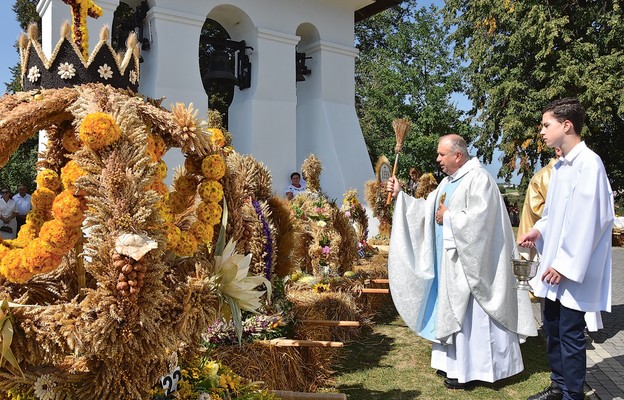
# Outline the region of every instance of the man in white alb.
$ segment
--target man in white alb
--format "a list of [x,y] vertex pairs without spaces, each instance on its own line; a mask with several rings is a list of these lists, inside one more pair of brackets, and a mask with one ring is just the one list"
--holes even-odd
[[446,176],[436,190],[425,199],[415,199],[401,192],[399,181],[392,177],[386,188],[397,197],[394,212],[389,254],[389,274],[392,297],[402,318],[416,333],[433,342],[431,366],[446,377],[444,383],[450,389],[465,388],[467,383],[474,381],[494,382],[516,374],[524,370],[519,344],[526,336],[537,334],[528,296],[517,293],[510,260],[515,251],[514,235],[505,204],[495,181],[476,158],[469,158],[466,142],[459,135],[446,135],[439,139],[437,160]]

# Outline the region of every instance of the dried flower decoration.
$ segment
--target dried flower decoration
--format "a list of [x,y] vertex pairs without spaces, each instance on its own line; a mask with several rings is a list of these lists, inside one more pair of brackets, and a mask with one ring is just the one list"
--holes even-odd
[[39,69],[35,66],[34,66],[30,68],[28,74],[28,80],[32,83],[36,82],[40,77],[41,75]]
[[98,72],[101,78],[105,80],[111,79],[113,76],[113,72],[111,68],[108,64],[103,64],[98,68]]
[[76,71],[73,65],[67,62],[64,62],[59,65],[57,73],[63,79],[70,79],[74,77],[76,73]]

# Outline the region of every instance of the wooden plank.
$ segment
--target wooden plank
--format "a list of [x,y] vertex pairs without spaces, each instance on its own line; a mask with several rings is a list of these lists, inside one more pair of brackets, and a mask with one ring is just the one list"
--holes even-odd
[[339,348],[344,346],[343,342],[323,341],[308,340],[298,339],[281,339],[273,339],[269,341],[270,344],[279,347],[324,347]]
[[364,288],[363,290],[362,288],[362,293],[366,293],[383,294],[389,294],[390,292],[390,290],[389,289],[381,288]]
[[379,278],[375,279],[371,279],[372,284],[373,283],[384,284],[389,284],[389,279]]
[[347,400],[346,394],[340,393],[313,393],[297,392],[277,390],[270,391],[282,400],[342,400]]
[[347,321],[325,320],[301,320],[297,322],[304,324],[323,326],[330,326],[351,327],[360,327],[360,321]]

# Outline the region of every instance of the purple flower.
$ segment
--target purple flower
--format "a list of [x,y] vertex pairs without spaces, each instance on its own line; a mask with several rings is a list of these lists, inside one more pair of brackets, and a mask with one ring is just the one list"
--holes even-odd
[[327,255],[330,254],[330,247],[328,246],[324,246],[322,249],[322,253]]

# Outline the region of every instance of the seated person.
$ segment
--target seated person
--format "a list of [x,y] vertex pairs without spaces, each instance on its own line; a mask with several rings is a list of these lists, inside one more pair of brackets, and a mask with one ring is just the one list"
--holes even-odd
[[291,184],[287,186],[285,190],[285,194],[288,200],[292,200],[295,197],[300,193],[305,192],[307,188],[305,182],[301,180],[301,175],[297,172],[293,172],[290,176]]

